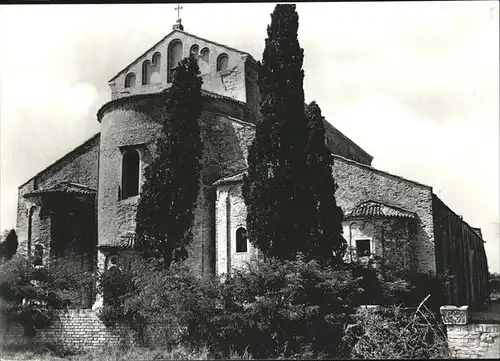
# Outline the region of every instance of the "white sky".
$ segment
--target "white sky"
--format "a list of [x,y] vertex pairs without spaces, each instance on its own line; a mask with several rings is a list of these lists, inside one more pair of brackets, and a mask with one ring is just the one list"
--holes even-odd
[[[374,156],[373,166],[431,186],[444,202],[471,225],[482,228],[491,271],[499,272],[499,24],[498,1],[456,2],[426,2],[299,3],[299,41],[304,50],[305,91],[306,101],[316,100],[330,122]],[[0,228],[15,227],[17,195],[17,187],[48,165],[100,130],[95,114],[100,106],[110,100],[109,79],[169,32],[177,17],[173,4],[110,4],[106,5],[9,5],[0,7],[0,120],[1,157]],[[261,59],[267,27],[275,3],[224,4],[183,4],[181,15],[186,31],[251,53],[257,60]]]

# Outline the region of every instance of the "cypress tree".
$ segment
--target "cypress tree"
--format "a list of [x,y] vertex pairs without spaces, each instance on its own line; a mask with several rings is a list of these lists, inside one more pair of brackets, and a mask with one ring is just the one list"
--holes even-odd
[[247,224],[249,240],[267,256],[285,259],[293,258],[298,251],[302,251],[307,247],[312,227],[313,206],[305,175],[307,171],[305,159],[305,151],[307,139],[307,123],[304,111],[303,74],[303,50],[299,45],[297,34],[298,28],[298,15],[293,4],[277,4],[271,16],[271,23],[268,27],[262,61],[259,65],[260,117],[257,121],[255,138],[249,150],[248,161],[248,176],[244,177],[243,194],[247,207]]
[[192,226],[199,189],[199,182],[201,167],[201,159],[203,147],[198,120],[202,111],[201,81],[197,61],[192,57],[180,60],[174,76],[172,87],[166,92],[167,98],[162,120],[162,131],[156,143],[156,156],[150,165],[145,169],[145,178],[136,215],[136,244],[139,251],[145,256],[157,255],[163,258],[164,268],[168,268],[172,261],[187,259],[187,247],[192,240]]
[[306,108],[305,114],[308,121],[308,143],[306,151],[307,155],[306,161],[308,168],[308,174],[311,194],[314,199],[315,208],[313,209],[315,222],[311,224],[313,228],[312,229],[309,248],[311,258],[327,261],[332,259],[337,262],[341,262],[346,248],[346,244],[342,234],[342,229],[343,211],[336,203],[335,194],[337,187],[332,173],[333,161],[333,157],[330,151],[325,144],[325,131],[324,122],[325,120],[317,103],[313,100]]

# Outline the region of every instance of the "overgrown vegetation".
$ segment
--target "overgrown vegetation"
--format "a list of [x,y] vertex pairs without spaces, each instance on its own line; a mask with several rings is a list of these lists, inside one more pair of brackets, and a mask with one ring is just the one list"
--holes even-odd
[[136,244],[141,253],[147,257],[154,255],[162,258],[164,267],[168,268],[173,260],[184,260],[187,256],[186,247],[191,243],[192,237],[191,227],[194,219],[194,211],[199,190],[199,182],[203,144],[200,137],[200,128],[198,122],[202,110],[201,81],[197,61],[191,57],[181,60],[176,69],[172,86],[168,91],[167,99],[161,120],[162,131],[156,143],[156,155],[151,164],[146,167],[145,179],[140,198],[136,218]]
[[75,267],[72,263],[66,260],[53,260],[49,267],[35,267],[32,262],[20,256],[15,256],[12,260],[0,265],[0,312],[7,321],[20,323],[24,328],[26,335],[34,335],[37,329],[47,328],[57,319],[58,311],[72,306],[81,301],[82,290],[87,290],[92,287],[94,278],[92,274],[83,272]]
[[446,359],[452,356],[447,344],[445,328],[439,321],[433,311],[426,307],[425,302],[429,298],[424,298],[418,306],[407,308],[400,306],[390,306],[374,311],[359,312],[356,318],[358,322],[349,326],[344,337],[345,342],[351,344],[350,357],[356,359]]
[[488,292],[490,296],[491,299],[498,300],[500,297],[500,274],[496,273],[489,273],[488,288]]
[[[169,269],[164,269],[161,260],[137,258],[133,265],[133,285],[127,288],[127,295],[118,295],[119,303],[112,303],[110,308],[116,317],[113,322],[128,322],[136,331],[144,346],[164,347],[171,350],[177,347],[187,347],[196,351],[206,347],[212,357],[227,358],[230,354],[246,355],[256,358],[343,358],[351,356],[353,344],[361,337],[361,344],[375,342],[376,337],[381,337],[374,325],[355,317],[358,306],[366,304],[380,304],[392,311],[402,307],[415,307],[431,290],[431,284],[439,282],[428,275],[415,275],[383,277],[380,270],[356,264],[347,264],[340,267],[335,261],[330,265],[313,260],[308,261],[300,254],[293,260],[280,260],[273,258],[265,260],[256,260],[248,265],[248,269],[234,270],[231,275],[221,280],[204,280],[193,274],[183,262],[174,262]],[[396,332],[402,321],[396,318],[400,314],[387,311],[383,314],[384,322]],[[429,307],[430,301],[438,296],[433,294],[425,302],[425,315],[434,320],[431,325],[439,328],[438,314]],[[439,340],[429,338],[432,347]],[[355,356],[359,358],[364,348],[360,348]]]
[[4,230],[0,236],[0,263],[11,260],[17,251],[18,245],[18,238],[16,233],[14,229]]

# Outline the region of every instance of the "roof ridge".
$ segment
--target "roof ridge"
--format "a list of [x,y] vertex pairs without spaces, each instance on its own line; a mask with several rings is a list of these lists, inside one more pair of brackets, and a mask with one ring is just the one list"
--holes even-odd
[[26,181],[19,186],[18,188],[22,187],[32,180],[60,162],[61,162],[68,156],[72,153],[77,151],[91,143],[95,138],[100,137],[100,130],[82,143],[67,152],[59,158],[54,161],[38,172]]
[[332,156],[343,161],[357,165],[361,167],[367,168],[373,171],[386,175],[396,178],[403,181],[427,188],[431,190],[432,190],[432,186],[427,185],[419,182],[418,181],[414,181],[403,177],[374,167],[374,166],[361,163],[356,161],[337,154],[332,153]]

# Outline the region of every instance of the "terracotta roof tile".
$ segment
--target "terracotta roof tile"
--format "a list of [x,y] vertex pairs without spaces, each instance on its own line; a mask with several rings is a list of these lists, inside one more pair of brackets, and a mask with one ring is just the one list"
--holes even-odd
[[87,186],[75,183],[69,182],[61,182],[50,188],[35,190],[24,195],[24,197],[29,197],[43,194],[60,193],[70,193],[84,195],[94,195],[97,193],[96,190]]
[[409,218],[415,218],[416,216],[414,212],[409,211],[393,206],[389,205],[379,202],[371,201],[367,201],[362,203],[351,209],[345,212],[344,216],[346,219],[362,217],[386,217]]

